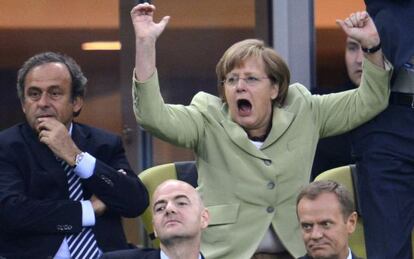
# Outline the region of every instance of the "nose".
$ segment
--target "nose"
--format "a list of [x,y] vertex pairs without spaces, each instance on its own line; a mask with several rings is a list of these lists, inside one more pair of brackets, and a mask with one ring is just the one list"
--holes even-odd
[[44,107],[48,107],[49,105],[49,97],[47,93],[45,92],[43,93],[42,93],[37,103],[38,103],[39,106]]
[[167,204],[165,210],[167,214],[172,214],[176,213],[176,209],[174,205],[172,205],[174,204],[170,202],[168,203]]
[[236,89],[238,92],[243,91],[245,90],[247,85],[245,80],[242,78],[238,78],[238,80],[236,84]]
[[356,58],[356,62],[362,64],[363,58],[363,52],[361,48],[362,47],[360,47],[357,54]]
[[311,235],[311,239],[318,239],[322,238],[323,234],[323,230],[319,227],[314,227],[312,230]]

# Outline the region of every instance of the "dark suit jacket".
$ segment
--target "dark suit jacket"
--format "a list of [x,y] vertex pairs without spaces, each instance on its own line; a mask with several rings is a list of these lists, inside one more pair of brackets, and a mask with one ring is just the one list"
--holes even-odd
[[365,0],[368,12],[373,18],[381,38],[382,48],[385,55],[391,62],[395,66],[396,70],[402,66],[406,62],[414,55],[414,0]]
[[[304,256],[299,258],[300,259],[311,259],[313,258],[307,255]],[[362,259],[362,258],[355,256],[351,251],[352,255],[352,259]]]
[[[81,231],[82,211],[80,203],[68,199],[68,186],[65,173],[52,152],[47,146],[39,142],[36,134],[27,123],[23,123],[0,132],[0,255],[9,258],[44,258],[53,257],[64,239],[65,235]],[[107,205],[107,210],[103,215],[96,218],[96,223],[93,228],[99,247],[104,251],[108,251],[128,248],[121,223],[121,216],[134,217],[142,213],[148,205],[148,197],[146,189],[131,169],[125,155],[123,146],[120,138],[105,131],[80,124],[73,123],[72,138],[81,150],[89,153],[96,158],[96,164],[94,172],[90,178],[82,180],[85,199],[89,199],[93,193]],[[124,169],[128,175],[117,172],[118,169]]]
[[[125,250],[110,252],[105,254],[100,258],[103,259],[160,259],[160,249],[127,249],[129,250]],[[203,255],[200,256],[204,259]]]

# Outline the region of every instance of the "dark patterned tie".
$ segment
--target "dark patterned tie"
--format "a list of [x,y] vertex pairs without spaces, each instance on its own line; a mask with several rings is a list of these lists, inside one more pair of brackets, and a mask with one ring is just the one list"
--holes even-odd
[[[96,239],[91,227],[84,227],[80,233],[73,234],[66,236],[66,238],[71,256],[74,259],[83,258],[87,259],[92,258],[97,258],[101,255],[97,244]],[[63,168],[67,175],[69,190],[69,198],[75,201],[79,201],[83,200],[83,192],[79,176],[75,174],[73,168],[63,160],[59,160]]]

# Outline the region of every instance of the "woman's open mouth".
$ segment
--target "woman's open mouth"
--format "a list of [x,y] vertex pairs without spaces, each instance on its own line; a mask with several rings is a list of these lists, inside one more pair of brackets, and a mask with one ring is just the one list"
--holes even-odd
[[239,99],[238,101],[237,99],[237,104],[239,115],[243,116],[247,116],[251,114],[252,106],[252,104],[246,99]]

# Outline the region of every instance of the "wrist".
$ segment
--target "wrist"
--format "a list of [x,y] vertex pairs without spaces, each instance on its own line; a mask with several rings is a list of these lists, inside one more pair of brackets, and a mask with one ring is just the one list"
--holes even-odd
[[80,152],[82,151],[78,152],[77,152],[74,157],[74,161],[73,159],[74,163],[73,166],[75,167],[79,165],[83,159],[85,154],[85,152]]
[[141,46],[144,46],[151,47],[156,45],[157,37],[145,36],[146,37],[137,36],[135,42]]
[[369,54],[374,53],[381,49],[381,43],[380,41],[377,45],[364,47],[365,46],[361,46],[361,48],[364,53],[368,53]]

